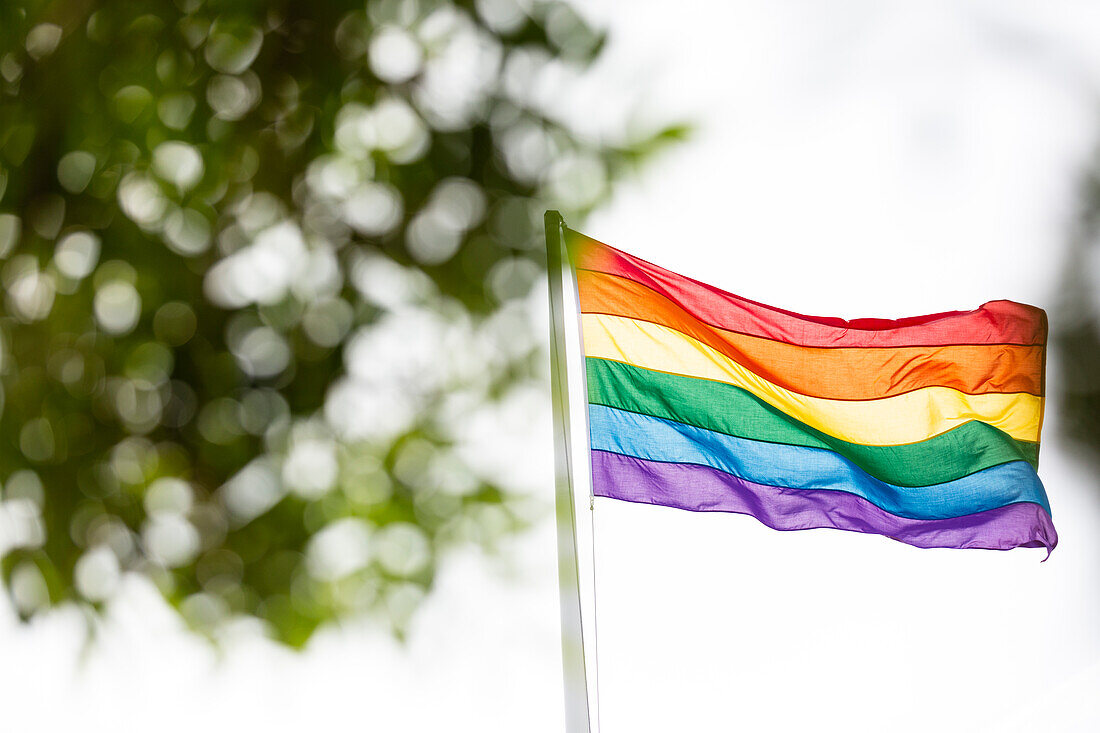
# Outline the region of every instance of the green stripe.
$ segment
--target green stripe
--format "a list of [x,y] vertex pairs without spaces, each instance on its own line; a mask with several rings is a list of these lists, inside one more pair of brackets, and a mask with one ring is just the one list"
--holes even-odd
[[1038,444],[1017,440],[986,423],[972,421],[925,441],[897,446],[870,446],[847,442],[821,432],[767,404],[743,389],[725,383],[658,372],[614,361],[588,357],[586,361],[589,402],[679,422],[745,439],[831,450],[847,458],[872,476],[898,486],[924,486],[951,481],[990,467],[1021,459],[1037,466]]

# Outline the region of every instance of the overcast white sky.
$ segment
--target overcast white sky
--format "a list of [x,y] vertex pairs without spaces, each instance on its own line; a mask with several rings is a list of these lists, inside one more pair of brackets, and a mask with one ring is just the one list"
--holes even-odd
[[[760,301],[811,314],[890,317],[973,307],[997,297],[1052,307],[1074,205],[1075,177],[1100,138],[1100,5],[1083,2],[888,2],[587,0],[582,7],[609,26],[613,38],[598,81],[562,100],[569,112],[598,130],[609,84],[618,99],[639,99],[651,119],[693,119],[700,127],[692,142],[661,158],[640,182],[627,186],[584,227],[586,233],[666,266]],[[1063,542],[1044,565],[1041,552],[921,551],[877,537],[826,531],[778,533],[740,516],[696,514],[599,500],[596,517],[601,716],[604,733],[680,730],[1097,730],[1100,724],[1100,481],[1059,436],[1057,404],[1050,401],[1041,471]],[[561,690],[553,527],[546,524],[516,541],[505,569],[470,554],[451,558],[404,651],[365,625],[327,632],[298,657],[244,635],[221,660],[181,631],[177,621],[141,583],[130,583],[93,647],[81,658],[82,622],[73,612],[57,613],[24,630],[0,614],[0,725],[10,730],[220,730],[235,725],[257,730],[561,731]],[[534,422],[524,410],[500,425],[512,455],[527,455],[535,485],[552,494],[548,400]]]
[[[587,233],[661,264],[757,300],[810,314],[889,317],[971,308],[993,298],[1015,299],[1052,309],[1074,207],[1076,177],[1097,143],[1100,16],[1082,3],[868,2],[705,3],[687,0],[666,17],[667,3],[643,3],[627,15],[606,4],[613,26],[640,57],[659,57],[636,73],[653,73],[651,93],[657,108],[693,111],[702,128],[694,144],[663,162],[586,225]],[[1047,564],[1039,552],[920,551],[880,538],[828,531],[777,534],[748,518],[693,514],[599,500],[596,511],[600,683],[603,730],[865,730],[1100,729],[1100,481],[1069,453],[1058,432],[1057,406],[1050,403],[1041,469],[1063,541]]]

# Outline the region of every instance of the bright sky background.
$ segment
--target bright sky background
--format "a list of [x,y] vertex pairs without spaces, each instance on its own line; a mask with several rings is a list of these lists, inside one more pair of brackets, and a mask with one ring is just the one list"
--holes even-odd
[[[1000,297],[1053,308],[1066,237],[1074,215],[1076,177],[1100,140],[1100,6],[1090,2],[889,2],[588,0],[582,7],[609,26],[613,39],[597,80],[563,97],[563,109],[595,130],[606,124],[602,110],[633,99],[652,120],[692,119],[700,125],[694,140],[662,158],[584,226],[586,233],[668,267],[762,302],[817,315],[892,317],[971,307]],[[918,550],[878,537],[826,531],[779,534],[739,515],[704,515],[599,500],[596,519],[601,716],[604,733],[682,730],[1098,730],[1100,718],[1100,482],[1058,434],[1058,404],[1050,401],[1041,467],[1062,542],[1047,564],[1038,549],[1006,553]],[[6,607],[0,615],[0,727],[12,730],[296,730],[560,731],[562,719],[554,529],[548,522],[508,547],[506,563],[489,564],[473,553],[451,558],[404,651],[365,624],[324,632],[304,654],[292,655],[242,632],[221,659],[182,631],[177,620],[141,581],[129,582],[92,645],[83,650],[83,621],[75,610],[56,612],[20,630]],[[551,468],[548,400],[500,416],[501,456],[519,456],[550,504]]]
[[[1003,297],[1053,308],[1079,174],[1100,133],[1096,102],[1100,68],[1098,7],[1067,3],[869,2],[704,3],[686,0],[666,18],[667,4],[647,2],[630,13],[607,15],[643,61],[633,73],[651,78],[650,95],[663,110],[693,110],[702,130],[692,147],[670,156],[587,225],[585,232],[660,264],[754,299],[810,314],[894,317],[972,307]],[[921,551],[881,538],[832,531],[777,533],[747,518],[689,513],[598,500],[596,515],[600,683],[604,731],[746,730],[1100,730],[1100,483],[1062,444],[1054,400],[1050,402],[1041,468],[1063,542],[1046,564],[1040,552]]]

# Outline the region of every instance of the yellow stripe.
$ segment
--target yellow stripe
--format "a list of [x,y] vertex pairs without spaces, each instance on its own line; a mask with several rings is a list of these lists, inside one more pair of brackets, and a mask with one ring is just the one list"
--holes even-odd
[[896,445],[922,441],[973,420],[985,422],[1020,440],[1038,442],[1042,404],[1040,397],[1025,393],[966,394],[947,387],[934,386],[876,400],[837,400],[806,396],[786,390],[760,377],[716,350],[678,331],[649,322],[600,314],[582,314],[585,355],[623,362],[648,369],[724,382],[743,388],[803,423],[843,440],[868,445]]

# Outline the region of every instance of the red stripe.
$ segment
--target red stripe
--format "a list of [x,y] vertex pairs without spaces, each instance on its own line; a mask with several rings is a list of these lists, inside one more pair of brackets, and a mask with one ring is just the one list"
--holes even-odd
[[[1046,314],[1042,309],[1006,300],[991,301],[972,311],[955,311],[893,320],[869,318],[848,321],[839,318],[807,316],[758,303],[670,271],[570,230],[570,246],[576,268],[614,275],[632,280],[677,303],[696,318],[720,328],[802,346],[819,347],[890,347],[1001,344],[1034,345],[1045,344],[1047,332]],[[640,308],[631,316],[644,319],[647,314]]]

